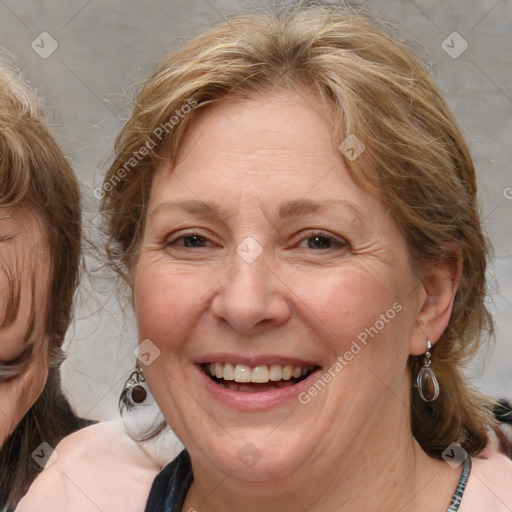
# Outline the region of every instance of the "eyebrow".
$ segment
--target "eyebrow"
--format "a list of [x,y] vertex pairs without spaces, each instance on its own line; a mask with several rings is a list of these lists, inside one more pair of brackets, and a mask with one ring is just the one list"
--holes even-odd
[[345,200],[327,199],[321,202],[304,199],[299,199],[285,202],[280,206],[279,213],[280,218],[290,217],[320,212],[330,208],[343,209],[351,211],[351,213],[361,216],[362,212],[351,202]]
[[[347,210],[359,217],[363,216],[361,211],[351,201],[332,199],[327,199],[320,202],[306,199],[298,199],[284,202],[279,206],[279,219],[321,212],[329,208],[334,208]],[[230,216],[229,212],[222,206],[218,203],[214,202],[208,203],[198,200],[188,200],[184,201],[170,201],[159,203],[148,215],[148,219],[157,214],[161,209],[179,209],[193,215],[214,216],[222,218],[226,218]]]

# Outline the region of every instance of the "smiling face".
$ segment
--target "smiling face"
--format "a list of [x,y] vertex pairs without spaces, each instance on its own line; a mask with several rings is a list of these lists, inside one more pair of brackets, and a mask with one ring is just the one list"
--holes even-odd
[[373,443],[378,450],[384,436],[410,436],[407,360],[418,333],[417,317],[422,297],[405,242],[386,206],[355,183],[333,142],[327,111],[314,96],[300,97],[291,93],[272,94],[263,98],[224,101],[205,109],[193,119],[174,166],[163,164],[156,170],[134,280],[134,300],[140,340],[148,339],[157,346],[161,354],[143,369],[150,387],[166,419],[188,449],[195,466],[256,480],[285,477],[318,460],[334,464],[340,456],[371,453]]
[[[40,395],[45,385],[48,373],[48,344],[45,338],[45,316],[48,300],[50,266],[43,228],[33,213],[25,209],[11,209],[1,208],[0,213],[0,281],[1,296],[0,333],[0,362],[3,371],[16,374],[10,378],[6,375],[0,381],[0,445],[10,432],[11,433]],[[21,374],[15,369],[22,366],[24,361],[28,361]]]

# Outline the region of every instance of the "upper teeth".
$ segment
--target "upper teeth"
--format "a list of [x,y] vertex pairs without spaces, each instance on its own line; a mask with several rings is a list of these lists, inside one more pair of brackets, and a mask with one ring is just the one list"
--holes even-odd
[[313,367],[309,366],[272,364],[273,365],[261,365],[253,367],[247,365],[239,364],[234,365],[229,363],[217,362],[209,364],[209,368],[211,375],[220,379],[242,383],[265,383],[271,381],[275,381],[288,380],[292,378],[298,378],[308,373]]

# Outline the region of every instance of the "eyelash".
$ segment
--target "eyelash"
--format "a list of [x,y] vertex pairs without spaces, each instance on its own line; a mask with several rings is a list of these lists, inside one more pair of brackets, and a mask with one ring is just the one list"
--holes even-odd
[[[328,240],[332,243],[332,246],[327,249],[318,249],[318,251],[334,250],[339,249],[337,250],[348,248],[349,244],[341,238],[335,237],[323,231],[312,231],[300,239],[300,242],[314,238],[320,238]],[[178,241],[183,239],[197,237],[208,242],[208,238],[203,236],[196,231],[191,230],[191,231],[179,234],[181,235],[165,242],[165,247],[170,247],[175,246]],[[183,249],[191,249],[195,248],[202,249],[207,248],[202,246],[198,247],[194,246],[189,247],[181,246],[179,247]]]

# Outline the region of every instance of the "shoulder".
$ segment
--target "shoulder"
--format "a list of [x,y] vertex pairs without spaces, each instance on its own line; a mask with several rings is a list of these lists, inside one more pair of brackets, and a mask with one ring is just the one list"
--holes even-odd
[[472,469],[462,501],[461,512],[480,512],[484,510],[487,512],[507,512],[512,510],[512,460],[508,457],[499,451],[495,445],[491,443],[482,454],[472,459]]
[[34,482],[26,495],[18,505],[17,512],[48,512],[66,510],[77,512],[84,512],[101,510],[130,512],[143,509],[153,481],[162,467],[161,462],[156,460],[124,431],[121,420],[115,420],[96,424],[78,431],[63,439],[57,446],[46,467]]

